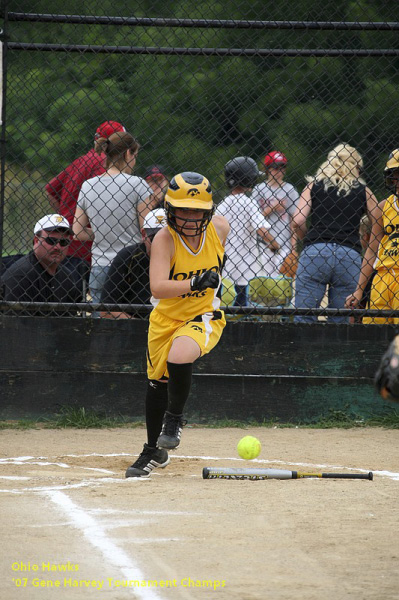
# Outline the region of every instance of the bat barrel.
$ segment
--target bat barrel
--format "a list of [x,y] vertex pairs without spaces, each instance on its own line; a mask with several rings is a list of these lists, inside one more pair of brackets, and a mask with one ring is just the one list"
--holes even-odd
[[203,479],[229,479],[242,480],[246,479],[251,480],[280,479],[324,478],[339,479],[362,479],[373,480],[373,474],[371,471],[365,474],[351,473],[310,473],[286,470],[263,468],[254,469],[250,468],[204,467],[202,473]]
[[238,480],[243,479],[261,480],[268,479],[293,479],[293,472],[289,470],[269,469],[262,468],[256,469],[249,468],[205,467],[202,473],[204,479],[234,479]]

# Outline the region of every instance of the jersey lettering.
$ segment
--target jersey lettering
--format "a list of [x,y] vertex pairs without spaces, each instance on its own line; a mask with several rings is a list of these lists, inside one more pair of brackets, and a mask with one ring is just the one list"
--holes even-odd
[[206,293],[206,290],[201,290],[203,291],[195,291],[184,294],[178,297],[183,298],[192,297],[199,298],[204,297]]
[[215,265],[209,269],[205,268],[201,269],[198,269],[194,271],[189,271],[188,273],[182,272],[176,273],[171,275],[171,279],[181,281],[191,279],[193,276],[200,275],[207,271],[207,270],[211,270],[217,272],[217,273],[221,273],[221,271],[220,267]]

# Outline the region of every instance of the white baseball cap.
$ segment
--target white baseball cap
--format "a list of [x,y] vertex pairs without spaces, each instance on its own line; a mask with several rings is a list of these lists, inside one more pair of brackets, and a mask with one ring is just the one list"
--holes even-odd
[[73,233],[69,223],[66,218],[59,214],[51,214],[43,217],[37,222],[34,228],[34,234],[36,234],[40,231],[44,230],[51,231],[59,229],[66,229],[69,234]]
[[151,235],[151,233],[154,233],[163,227],[167,225],[166,216],[164,209],[158,208],[148,213],[144,219],[143,225],[143,229],[145,229],[147,234]]

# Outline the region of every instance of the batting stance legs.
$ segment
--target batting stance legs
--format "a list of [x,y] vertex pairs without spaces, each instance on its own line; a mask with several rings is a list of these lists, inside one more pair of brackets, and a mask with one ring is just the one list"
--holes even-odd
[[183,424],[183,412],[191,387],[193,363],[200,357],[211,351],[219,341],[226,322],[223,313],[219,311],[202,315],[187,323],[176,322],[153,311],[151,315],[148,342],[147,363],[148,381],[146,399],[146,413],[147,443],[137,462],[126,470],[126,477],[136,477],[148,475],[154,467],[165,467],[169,462],[167,450],[173,449],[179,446]]

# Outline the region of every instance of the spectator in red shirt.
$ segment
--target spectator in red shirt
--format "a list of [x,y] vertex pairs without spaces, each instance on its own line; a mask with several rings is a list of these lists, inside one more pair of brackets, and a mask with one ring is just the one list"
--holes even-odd
[[[126,131],[123,125],[115,121],[106,121],[97,128],[94,138],[94,147],[86,154],[77,158],[46,185],[46,190],[50,205],[56,213],[58,213],[67,218],[67,219],[72,226],[74,218],[77,201],[81,187],[83,182],[98,175],[105,173],[105,153],[97,153],[97,145],[101,143],[104,139],[108,139],[113,133]],[[78,240],[73,240],[68,249],[68,261],[71,267],[78,267],[84,259],[90,263],[91,257],[91,248],[92,242],[88,241],[82,242]]]

